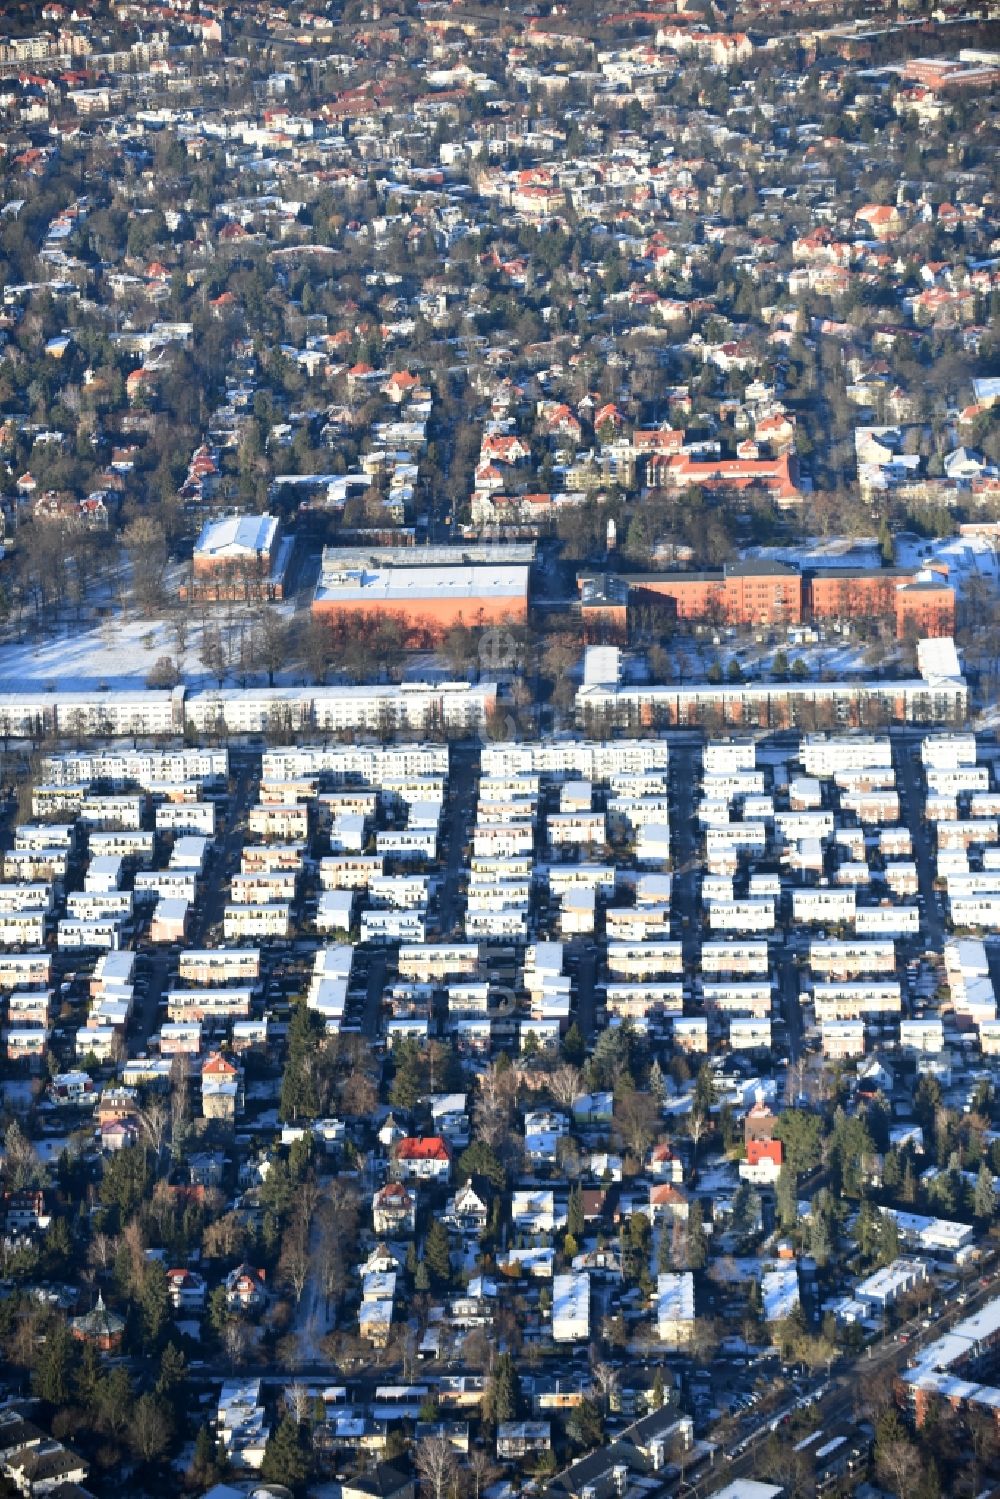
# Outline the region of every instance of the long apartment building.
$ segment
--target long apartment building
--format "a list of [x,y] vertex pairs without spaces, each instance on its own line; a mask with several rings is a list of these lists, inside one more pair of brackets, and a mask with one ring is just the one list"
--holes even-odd
[[182,685],[173,690],[25,692],[0,693],[0,733],[5,737],[42,738],[56,736],[179,736],[187,730],[199,734],[266,734],[270,732],[358,732],[362,733],[421,732],[434,728],[460,734],[481,729],[496,707],[496,684],[455,682],[353,686],[188,690]]
[[804,573],[792,564],[751,559],[709,571],[646,572],[627,575],[585,573],[578,576],[583,624],[589,635],[606,634],[626,638],[629,609],[660,605],[680,620],[745,626],[795,624],[805,620],[855,619],[862,617],[893,617],[899,638],[913,631],[920,636],[942,636],[954,634],[956,595],[944,574],[905,568],[855,569]]
[[955,723],[967,717],[968,691],[952,639],[928,639],[917,642],[918,677],[888,681],[857,680],[720,685],[619,685],[616,672],[608,682],[586,682],[576,691],[576,719],[585,733],[603,734],[615,729],[696,726],[775,729],[802,728],[854,728],[891,722],[922,723]]

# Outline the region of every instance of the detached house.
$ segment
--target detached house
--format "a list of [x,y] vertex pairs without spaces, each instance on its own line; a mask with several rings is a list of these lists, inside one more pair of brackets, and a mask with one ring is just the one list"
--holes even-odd
[[374,1231],[379,1235],[406,1234],[412,1235],[415,1231],[415,1218],[416,1204],[414,1195],[410,1193],[400,1180],[388,1183],[374,1194],[372,1206]]
[[445,1140],[438,1136],[425,1137],[405,1137],[395,1146],[392,1173],[396,1181],[448,1181],[450,1177],[452,1157],[450,1148]]
[[205,1306],[207,1291],[207,1286],[203,1277],[195,1271],[183,1268],[174,1268],[167,1272],[168,1293],[175,1310],[184,1312],[201,1311]]
[[214,1053],[205,1060],[201,1075],[202,1111],[205,1118],[234,1121],[243,1104],[243,1075],[241,1069],[219,1053]]
[[669,1183],[651,1186],[649,1192],[649,1216],[653,1222],[663,1219],[686,1222],[689,1210],[689,1201],[687,1195],[679,1188]]
[[466,1235],[477,1237],[483,1233],[487,1226],[489,1214],[489,1205],[486,1192],[478,1190],[471,1180],[461,1186],[447,1204],[442,1220],[447,1225]]
[[268,1298],[265,1284],[266,1272],[244,1263],[235,1268],[225,1279],[226,1305],[231,1309],[250,1313],[262,1311]]

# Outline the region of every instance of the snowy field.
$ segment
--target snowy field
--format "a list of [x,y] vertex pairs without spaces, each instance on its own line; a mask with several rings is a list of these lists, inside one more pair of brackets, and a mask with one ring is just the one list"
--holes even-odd
[[[70,623],[41,638],[0,645],[0,690],[94,690],[102,688],[134,690],[145,686],[150,669],[163,657],[170,657],[178,666],[184,683],[192,689],[218,685],[201,661],[204,627],[199,617],[187,617],[187,637],[183,653],[179,653],[172,620],[167,617],[146,618],[116,613],[98,622]],[[239,629],[231,630],[224,610],[213,620],[209,618],[209,628],[216,624],[223,636],[233,639],[233,656],[238,655]],[[301,666],[275,675],[276,685],[294,685],[304,679]],[[244,675],[234,663],[226,675],[224,686],[242,685]],[[247,685],[267,685],[267,673],[263,669],[247,677]],[[291,608],[279,608],[279,612],[290,618]]]
[[1000,589],[1000,561],[995,545],[989,538],[969,536],[927,541],[908,535],[898,537],[896,548],[897,565],[908,567],[926,566],[933,562],[946,564],[950,581],[960,595],[972,578],[980,578],[991,584],[994,590]]
[[755,559],[797,566],[803,570],[815,568],[822,570],[845,568],[877,568],[880,564],[880,553],[877,536],[855,538],[847,537],[812,537],[789,547],[773,546],[759,546],[742,549],[740,554],[743,559]]

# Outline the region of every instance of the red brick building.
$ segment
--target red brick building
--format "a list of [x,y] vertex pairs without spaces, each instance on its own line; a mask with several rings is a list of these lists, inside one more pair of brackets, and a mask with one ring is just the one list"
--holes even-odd
[[827,573],[813,573],[804,580],[805,605],[808,617],[816,620],[885,617],[894,614],[896,591],[900,584],[912,582],[914,575],[911,569],[887,569],[875,570],[845,569]]
[[899,639],[912,635],[917,638],[952,636],[955,630],[956,598],[953,588],[943,579],[916,580],[897,589],[895,599],[896,632]]
[[930,575],[903,568],[857,569],[805,574],[788,564],[749,560],[716,571],[658,572],[628,575],[594,574],[580,575],[581,611],[588,639],[625,639],[625,609],[659,603],[677,619],[746,627],[797,624],[805,620],[851,620],[894,619],[898,638],[945,636],[955,633],[956,593],[941,573]]
[[726,624],[742,625],[799,623],[802,617],[802,578],[795,568],[781,563],[745,562],[726,567],[718,572],[660,573],[642,574],[628,580],[640,601],[643,594],[669,601],[678,619],[715,621]]

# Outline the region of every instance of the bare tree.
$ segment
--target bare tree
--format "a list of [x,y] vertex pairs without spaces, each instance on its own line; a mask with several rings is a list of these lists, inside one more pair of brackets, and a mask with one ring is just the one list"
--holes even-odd
[[561,1106],[570,1109],[574,1101],[584,1092],[581,1071],[571,1064],[567,1063],[555,1069],[548,1078],[548,1088],[555,1102]]
[[176,1158],[182,1153],[185,1134],[190,1116],[189,1064],[187,1056],[181,1053],[174,1057],[171,1067],[171,1134],[172,1152]]
[[18,1121],[14,1118],[7,1128],[5,1139],[5,1151],[3,1163],[3,1173],[11,1187],[20,1190],[32,1184],[39,1178],[40,1166],[35,1148],[22,1129]]
[[493,1148],[501,1142],[506,1134],[517,1091],[516,1079],[511,1069],[499,1067],[491,1061],[479,1076],[479,1095],[475,1111],[475,1124],[477,1137]]
[[300,1302],[310,1269],[308,1218],[302,1212],[297,1212],[290,1223],[283,1238],[278,1270],[279,1280],[293,1291],[296,1303]]
[[641,1162],[655,1136],[660,1117],[660,1111],[655,1099],[649,1094],[632,1088],[616,1101],[614,1112],[614,1132],[621,1143]]
[[922,1470],[921,1456],[915,1444],[903,1438],[880,1444],[876,1450],[877,1470],[880,1482],[886,1484],[900,1499],[911,1491],[920,1481]]
[[238,1317],[232,1317],[227,1320],[224,1326],[222,1336],[223,1344],[228,1360],[232,1365],[237,1367],[242,1364],[249,1350],[250,1342],[250,1331],[246,1323]]
[[285,1388],[285,1402],[297,1422],[301,1425],[307,1421],[311,1413],[313,1403],[307,1386],[297,1381]]
[[167,1131],[169,1116],[166,1106],[160,1100],[154,1100],[148,1107],[138,1112],[144,1140],[154,1154],[155,1164],[158,1170],[162,1150]]
[[449,1440],[443,1436],[428,1436],[421,1439],[416,1450],[416,1466],[422,1481],[432,1493],[434,1499],[443,1499],[457,1476],[457,1458]]
[[104,1275],[111,1269],[115,1261],[119,1242],[117,1238],[108,1235],[102,1231],[97,1231],[88,1245],[87,1257],[89,1266],[95,1275]]
[[618,1369],[611,1365],[593,1356],[594,1351],[592,1348],[591,1374],[593,1379],[595,1392],[608,1409],[618,1391],[620,1378]]
[[160,1402],[151,1394],[143,1394],[134,1406],[128,1432],[129,1444],[135,1455],[143,1461],[150,1462],[159,1457],[165,1452],[170,1440],[170,1422]]
[[484,1447],[474,1447],[468,1455],[468,1467],[472,1485],[473,1499],[481,1499],[482,1491],[490,1486],[496,1477],[499,1471],[489,1452]]

